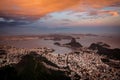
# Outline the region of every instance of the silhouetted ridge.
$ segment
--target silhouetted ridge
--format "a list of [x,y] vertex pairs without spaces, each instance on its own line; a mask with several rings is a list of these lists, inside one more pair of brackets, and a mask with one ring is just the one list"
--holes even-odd
[[0,68],[0,80],[19,80],[16,69],[13,67],[13,66],[10,65]]
[[92,43],[89,48],[90,49],[94,50],[98,50],[97,53],[101,55],[108,55],[106,56],[112,59],[119,59],[120,61],[120,49],[116,48],[115,49],[111,49],[108,47],[111,47],[107,44],[100,42],[102,43]]
[[65,74],[66,73],[62,71],[58,71],[50,69],[49,69],[45,66],[44,66],[42,62],[43,62],[47,59],[44,59],[34,52],[33,52],[29,54],[24,56],[22,59],[19,63],[14,65],[15,66],[8,66],[10,65],[0,68],[0,80],[71,80],[69,76],[68,78]]

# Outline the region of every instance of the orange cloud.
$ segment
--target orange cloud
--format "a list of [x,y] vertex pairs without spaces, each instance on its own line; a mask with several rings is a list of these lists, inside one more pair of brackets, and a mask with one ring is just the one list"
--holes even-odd
[[115,16],[119,16],[119,13],[115,11],[110,11],[109,14],[112,14],[110,15],[117,17]]
[[81,0],[83,4],[83,5],[87,5],[89,7],[97,8],[101,8],[106,6],[117,5],[119,2],[120,4],[120,0]]
[[2,0],[0,3],[0,12],[6,13],[9,14],[13,15],[11,14],[19,15],[34,16],[43,16],[49,13],[58,11],[62,11],[66,9],[72,8],[79,5],[79,1],[81,0]]
[[[55,12],[63,11],[69,9],[74,10],[78,9],[81,10],[91,7],[92,8],[100,8],[108,6],[114,5],[118,3],[120,3],[120,0],[1,0],[0,3],[0,15],[4,15],[11,16],[15,15],[20,16],[38,17],[40,17],[50,13]],[[115,12],[108,12],[114,16],[116,16],[119,14]],[[83,7],[84,6],[86,7]],[[80,9],[81,8],[83,9]]]
[[116,11],[93,11],[88,14],[91,16],[102,14],[108,14],[114,16],[114,17],[119,16],[119,13]]

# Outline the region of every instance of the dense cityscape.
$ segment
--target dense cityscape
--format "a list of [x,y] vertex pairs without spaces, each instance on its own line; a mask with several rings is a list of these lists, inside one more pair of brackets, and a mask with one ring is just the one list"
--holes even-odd
[[[40,64],[44,65],[47,69],[54,70],[59,72],[60,71],[64,72],[67,77],[69,77],[69,79],[66,78],[65,80],[119,80],[120,78],[119,74],[120,72],[120,57],[119,55],[120,49],[117,50],[117,53],[113,53],[115,54],[111,56],[108,56],[112,54],[111,53],[107,54],[106,55],[103,51],[104,54],[99,53],[99,49],[100,47],[104,49],[103,50],[108,48],[108,45],[104,43],[100,42],[93,46],[93,44],[92,44],[87,48],[88,47],[83,47],[80,43],[76,42],[75,38],[72,38],[71,42],[65,44],[59,45],[57,46],[65,46],[73,49],[73,51],[69,53],[65,54],[55,54],[54,52],[55,50],[50,48],[44,47],[35,48],[31,49],[23,48],[18,48],[10,46],[5,45],[1,45],[0,48],[0,67],[1,67],[0,71],[2,71],[2,68],[9,65],[13,65],[11,66],[14,67],[22,61],[24,56],[30,55],[36,60],[41,62]],[[59,80],[61,78],[55,78]],[[42,61],[42,58],[46,58],[44,59]],[[113,50],[114,52],[116,51],[114,50]],[[5,77],[1,78],[4,79],[4,78]],[[2,74],[1,72],[0,74]],[[29,76],[28,74],[27,76]],[[109,50],[108,51],[109,53]],[[24,66],[24,63],[23,64]]]

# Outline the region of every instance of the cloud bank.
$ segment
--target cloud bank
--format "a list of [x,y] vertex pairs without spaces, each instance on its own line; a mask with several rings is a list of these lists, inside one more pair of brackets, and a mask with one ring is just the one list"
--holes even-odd
[[[119,2],[120,4],[120,0],[1,0],[0,3],[0,17],[7,17],[12,18],[10,17],[19,18],[23,17],[27,18],[36,19],[44,16],[50,13],[63,11],[66,10],[79,10],[79,11],[88,9],[89,8],[97,9],[102,8],[109,6],[119,7],[118,4]],[[118,13],[114,12],[110,11],[112,12],[108,12],[108,13],[113,15],[114,16],[118,15]]]

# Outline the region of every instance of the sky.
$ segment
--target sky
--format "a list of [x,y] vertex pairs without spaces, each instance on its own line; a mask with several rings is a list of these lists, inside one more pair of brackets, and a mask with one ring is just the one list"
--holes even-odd
[[88,33],[107,34],[119,34],[120,26],[120,0],[1,0],[0,3],[0,34],[3,35],[11,34],[15,35],[31,34],[52,33]]

